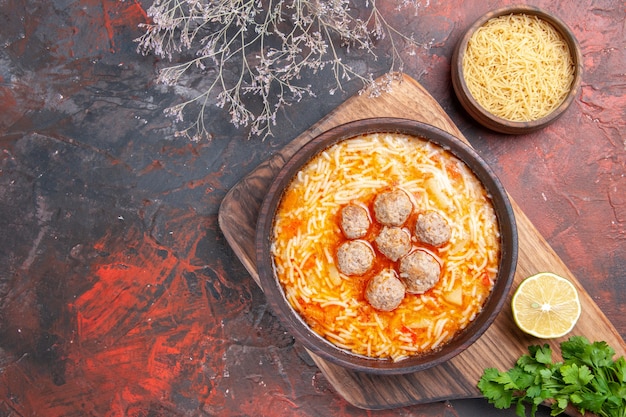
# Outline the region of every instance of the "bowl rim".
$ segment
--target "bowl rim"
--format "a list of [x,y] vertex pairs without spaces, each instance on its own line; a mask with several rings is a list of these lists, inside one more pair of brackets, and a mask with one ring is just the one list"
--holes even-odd
[[[486,127],[501,133],[512,134],[518,134],[527,133],[538,130],[556,121],[567,110],[574,100],[581,86],[583,70],[582,55],[577,39],[567,24],[557,16],[539,7],[528,5],[514,5],[499,8],[485,14],[476,20],[466,29],[453,52],[451,64],[453,88],[457,97],[465,109],[473,118]],[[544,117],[530,121],[512,121],[496,116],[487,110],[475,100],[468,88],[463,75],[463,60],[469,39],[474,33],[490,19],[500,17],[509,14],[527,14],[537,16],[551,24],[561,34],[568,46],[574,63],[574,78],[568,94],[558,107]]]
[[[493,322],[503,307],[513,282],[517,262],[518,242],[515,215],[507,194],[494,172],[472,147],[455,136],[429,124],[403,118],[371,118],[348,122],[325,131],[300,148],[282,167],[272,181],[260,208],[255,237],[255,252],[260,285],[272,310],[291,334],[311,352],[330,362],[355,371],[378,374],[402,374],[420,371],[445,362],[462,352],[479,338]],[[479,179],[491,197],[500,227],[501,253],[498,279],[478,316],[449,343],[434,351],[395,362],[388,359],[378,359],[358,355],[338,347],[311,329],[287,301],[282,287],[275,275],[271,253],[271,234],[275,214],[285,189],[302,166],[323,150],[341,141],[363,134],[384,132],[420,136],[441,146],[463,161]],[[500,298],[492,296],[500,293]]]

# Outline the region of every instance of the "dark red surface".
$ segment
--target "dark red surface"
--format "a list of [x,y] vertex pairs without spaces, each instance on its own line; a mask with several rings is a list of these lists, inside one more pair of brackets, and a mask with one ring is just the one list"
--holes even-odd
[[[216,225],[222,196],[245,174],[360,88],[348,83],[345,97],[320,94],[282,111],[273,139],[247,141],[245,132],[230,127],[220,109],[212,110],[207,119],[214,139],[198,143],[174,137],[175,127],[161,112],[180,97],[153,82],[161,61],[136,54],[137,24],[145,20],[148,2],[104,0],[7,0],[0,3],[0,411],[0,416],[361,416],[448,416],[477,414],[504,415],[476,400],[434,404],[389,411],[369,412],[352,407],[336,394],[300,345],[295,342],[269,310],[264,296],[231,251]],[[471,121],[454,98],[450,82],[450,55],[463,30],[482,13],[513,2],[444,2],[421,7],[417,16],[387,10],[390,19],[430,45],[406,59],[405,71],[421,83],[439,102],[500,177],[506,188],[624,337],[626,333],[626,107],[625,7],[622,1],[546,2],[532,2],[556,14],[570,26],[581,44],[585,69],[581,93],[564,117],[550,127],[530,135],[511,137],[490,132]],[[388,62],[383,58],[363,62],[379,74]],[[316,77],[322,93],[331,78]],[[191,84],[202,85],[203,76],[198,74]]]

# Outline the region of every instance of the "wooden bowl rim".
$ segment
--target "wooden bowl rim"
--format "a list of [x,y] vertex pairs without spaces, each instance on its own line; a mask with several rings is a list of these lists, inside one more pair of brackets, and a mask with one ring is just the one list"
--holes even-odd
[[[567,24],[558,17],[538,7],[527,5],[516,5],[503,7],[487,13],[479,18],[467,29],[454,50],[451,64],[453,89],[462,105],[473,118],[486,127],[501,133],[514,134],[522,134],[538,130],[554,122],[568,109],[578,93],[582,80],[583,68],[581,51],[577,39]],[[537,16],[551,24],[561,34],[568,46],[574,63],[575,74],[569,93],[560,105],[544,117],[530,121],[512,121],[497,116],[488,111],[475,100],[468,88],[463,75],[462,63],[469,39],[478,29],[490,19],[510,14],[525,14]]]
[[[452,135],[433,126],[412,120],[393,118],[373,118],[351,122],[332,128],[313,139],[297,151],[285,164],[273,180],[260,208],[255,237],[256,260],[260,283],[270,306],[291,334],[311,352],[330,362],[355,371],[379,374],[402,374],[420,371],[442,363],[461,353],[481,336],[493,322],[505,303],[514,277],[517,260],[518,244],[517,229],[514,213],[506,191],[487,163],[469,145]],[[281,285],[275,275],[270,250],[271,243],[270,239],[274,216],[285,189],[299,169],[315,155],[337,142],[367,133],[381,133],[385,132],[404,134],[423,137],[449,150],[466,164],[481,181],[491,196],[500,227],[501,241],[501,255],[498,279],[480,314],[451,341],[438,350],[396,362],[357,355],[336,346],[311,329],[287,301]]]

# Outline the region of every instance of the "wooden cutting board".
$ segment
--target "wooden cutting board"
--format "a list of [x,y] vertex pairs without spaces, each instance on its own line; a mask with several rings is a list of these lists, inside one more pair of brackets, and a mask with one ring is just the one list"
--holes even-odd
[[[485,334],[468,349],[443,365],[416,373],[403,375],[385,376],[355,372],[328,362],[309,352],[317,365],[339,394],[356,407],[368,409],[379,409],[399,407],[442,400],[480,397],[476,384],[485,367],[495,367],[504,370],[513,366],[517,358],[526,352],[529,345],[546,343],[546,341],[530,337],[518,330],[512,318],[509,301]],[[227,240],[255,281],[260,285],[255,263],[255,229],[259,208],[273,178],[288,159],[302,146],[320,133],[340,124],[355,120],[373,117],[400,117],[428,123],[446,131],[469,143],[436,101],[419,83],[405,75],[401,82],[395,82],[392,92],[373,98],[357,95],[349,99],[320,121],[302,134],[236,184],[225,197],[219,211],[219,224]],[[513,289],[526,277],[541,271],[550,271],[570,279],[578,288],[582,306],[582,316],[570,335],[583,335],[592,341],[603,340],[615,349],[618,357],[626,354],[626,345],[619,334],[592,299],[513,200],[512,202],[518,227],[519,241],[518,262]],[[556,355],[560,355],[559,343],[566,338],[548,341]]]

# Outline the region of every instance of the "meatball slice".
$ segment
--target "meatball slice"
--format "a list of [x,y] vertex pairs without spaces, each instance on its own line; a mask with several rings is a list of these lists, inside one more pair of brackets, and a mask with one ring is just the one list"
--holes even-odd
[[384,192],[377,195],[375,199],[373,207],[376,220],[382,224],[388,226],[400,226],[405,223],[412,211],[413,207],[409,196],[403,191],[399,189],[395,189],[393,190]]
[[344,234],[348,239],[357,239],[365,236],[370,226],[370,218],[366,208],[357,205],[351,204],[343,207],[341,211],[341,227]]
[[421,250],[416,250],[400,260],[399,271],[400,277],[406,286],[406,292],[413,294],[420,294],[429,290],[440,280],[441,268],[437,260],[430,254]]
[[397,227],[386,227],[385,225],[376,238],[375,241],[377,247],[380,252],[389,259],[395,262],[410,251],[411,247],[411,237],[409,232],[405,229]]
[[365,291],[365,296],[367,300],[373,308],[383,311],[391,311],[398,307],[402,301],[405,295],[405,289],[404,285],[398,277],[393,269],[385,269],[371,279],[368,284]]
[[347,275],[361,275],[368,271],[372,267],[375,256],[373,249],[367,242],[359,240],[351,240],[345,242],[339,246],[337,253],[338,269],[343,273]]
[[442,246],[450,240],[451,234],[451,228],[446,220],[442,215],[435,211],[429,211],[424,213],[420,213],[418,216],[415,227],[415,236],[422,242],[437,247]]

